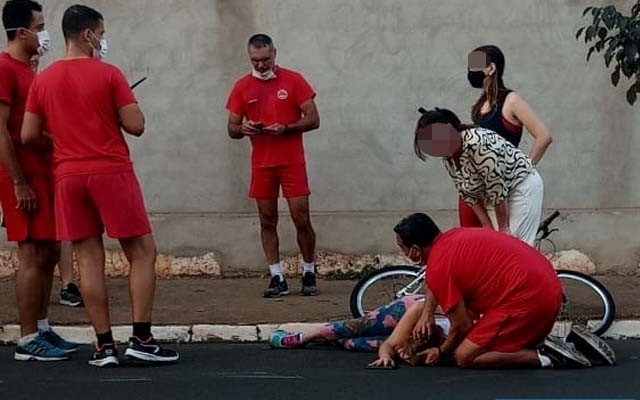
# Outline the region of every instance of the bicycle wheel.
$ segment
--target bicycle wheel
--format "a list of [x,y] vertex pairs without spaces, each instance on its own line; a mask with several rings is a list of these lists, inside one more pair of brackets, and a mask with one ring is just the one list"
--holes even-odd
[[359,281],[352,291],[350,298],[350,310],[354,317],[358,318],[375,309],[405,295],[418,293],[424,285],[424,279],[417,279],[421,274],[421,268],[407,265],[399,265],[395,266],[386,266],[370,273]]
[[557,273],[563,287],[563,301],[558,319],[560,329],[566,329],[570,324],[568,323],[584,325],[594,334],[601,335],[610,327],[613,322],[615,315],[615,304],[613,298],[605,286],[590,276],[578,272],[563,270],[558,270]]

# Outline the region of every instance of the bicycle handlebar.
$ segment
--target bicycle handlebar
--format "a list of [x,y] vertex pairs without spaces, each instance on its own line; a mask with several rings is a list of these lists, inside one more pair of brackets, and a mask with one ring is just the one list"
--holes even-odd
[[560,212],[557,210],[553,213],[542,222],[539,227],[539,231],[547,231],[550,224],[559,216],[560,216]]

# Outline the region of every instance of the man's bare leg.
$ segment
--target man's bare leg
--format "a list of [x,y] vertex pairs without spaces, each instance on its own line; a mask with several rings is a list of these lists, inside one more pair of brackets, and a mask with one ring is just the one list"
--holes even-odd
[[316,238],[314,230],[311,223],[308,196],[304,197],[292,198],[286,200],[288,200],[291,217],[296,228],[298,245],[303,257],[301,295],[308,296],[316,295],[317,291],[316,271],[315,262],[315,252]]
[[310,216],[309,197],[303,197],[293,198],[287,199],[289,206],[291,217],[296,228],[297,236],[297,242],[303,257],[303,260],[307,263],[311,263],[315,262],[315,254],[316,236],[311,221]]
[[60,244],[60,259],[58,265],[61,281],[63,289],[73,282],[73,254],[71,246],[68,242],[65,242]]
[[40,249],[41,255],[40,259],[42,271],[41,277],[42,279],[42,304],[39,313],[38,320],[43,320],[47,319],[48,309],[53,283],[55,266],[58,264],[60,256],[60,248],[58,242],[41,242],[37,244]]
[[77,257],[83,289],[83,297],[87,313],[97,335],[104,334],[110,332],[111,327],[110,322],[107,290],[104,273],[105,259],[104,245],[101,236],[90,238],[73,242],[73,250]]
[[458,347],[455,352],[455,356],[457,365],[462,368],[482,369],[503,368],[540,368],[541,364],[536,350],[525,349],[512,353],[508,353],[493,351],[487,351],[466,338]]
[[41,316],[42,310],[42,306],[44,302],[43,297],[45,293],[43,286],[42,272],[39,267],[40,267],[42,257],[37,243],[32,241],[23,241],[18,244],[18,252],[19,266],[16,274],[15,287],[21,330],[21,338],[37,332],[37,321]]
[[262,244],[267,261],[269,265],[271,280],[267,289],[264,293],[264,297],[279,297],[290,293],[285,277],[279,254],[279,239],[277,230],[278,218],[278,198],[271,199],[257,199],[257,204],[260,220]]
[[278,218],[278,206],[277,199],[259,199],[256,201],[259,214],[261,231],[261,239],[265,256],[269,265],[273,265],[280,262],[279,249],[279,239],[277,230]]
[[156,274],[155,269],[156,253],[156,247],[152,234],[126,239],[121,239],[120,243],[125,254],[130,264],[129,285],[130,294],[132,305],[132,318],[133,322],[147,323],[151,322],[152,311],[156,285]]

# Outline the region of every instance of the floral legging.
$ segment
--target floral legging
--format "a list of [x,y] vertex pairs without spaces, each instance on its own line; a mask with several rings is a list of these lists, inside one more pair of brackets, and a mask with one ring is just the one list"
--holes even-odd
[[424,299],[424,295],[410,295],[394,301],[371,312],[360,318],[335,321],[327,324],[320,328],[320,335],[324,340],[337,342],[343,346],[346,350],[369,352],[376,351],[385,339],[389,336],[409,307],[421,300]]

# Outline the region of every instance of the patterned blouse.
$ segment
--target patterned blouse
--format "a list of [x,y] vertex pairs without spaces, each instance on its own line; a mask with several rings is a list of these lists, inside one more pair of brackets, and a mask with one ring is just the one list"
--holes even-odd
[[510,191],[527,178],[534,168],[531,160],[528,156],[492,131],[477,127],[462,131],[462,151],[458,164],[451,158],[443,158],[445,167],[454,181],[456,187],[465,202],[472,205],[482,201],[489,206],[501,203],[507,200]]

